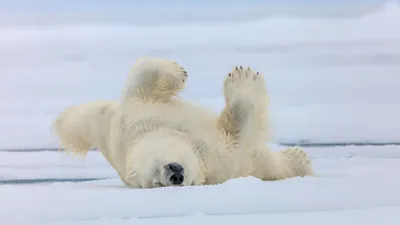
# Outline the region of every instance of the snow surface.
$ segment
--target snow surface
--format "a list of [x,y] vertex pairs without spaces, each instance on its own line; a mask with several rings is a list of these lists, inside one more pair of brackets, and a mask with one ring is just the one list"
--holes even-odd
[[271,120],[273,127],[274,141],[295,143],[304,142],[400,142],[400,127],[397,119],[400,112],[400,77],[400,32],[397,28],[400,20],[400,5],[390,1],[372,13],[359,17],[348,17],[340,19],[296,18],[279,16],[251,21],[241,21],[213,23],[185,23],[146,26],[110,25],[86,25],[25,27],[0,27],[0,99],[3,103],[0,107],[0,149],[56,148],[57,144],[50,130],[51,121],[59,112],[68,106],[102,98],[118,100],[120,92],[128,72],[135,60],[143,55],[170,58],[178,61],[191,73],[187,88],[182,95],[186,99],[196,101],[219,111],[223,105],[221,88],[224,75],[236,64],[249,65],[265,74],[271,98]]
[[[295,224],[314,225],[329,224],[352,225],[378,225],[400,224],[400,180],[398,174],[400,167],[400,146],[361,146],[348,146],[327,148],[304,148],[313,159],[317,177],[295,178],[273,182],[263,182],[252,177],[234,179],[220,185],[175,188],[171,187],[152,189],[133,189],[125,187],[99,152],[91,152],[87,157],[85,162],[68,157],[58,152],[1,152],[0,157],[1,176],[7,175],[7,179],[72,178],[108,178],[103,180],[73,183],[45,183],[25,185],[0,185],[0,217],[3,224],[11,225],[16,224],[99,224],[190,224]],[[282,146],[270,145],[275,150],[282,150]]]

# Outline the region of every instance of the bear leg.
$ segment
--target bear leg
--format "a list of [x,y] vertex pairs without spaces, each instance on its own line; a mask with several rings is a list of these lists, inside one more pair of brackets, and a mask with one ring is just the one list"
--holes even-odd
[[298,148],[289,148],[285,150],[281,151],[271,151],[267,148],[264,147],[259,149],[254,157],[253,165],[254,169],[251,176],[253,176],[266,181],[280,180],[300,176],[300,177],[309,176],[314,176],[314,173],[311,160],[306,153],[302,150]]
[[267,107],[268,103],[267,99],[267,95],[264,78],[260,73],[254,71],[250,68],[241,67],[236,67],[226,76],[224,84],[225,107],[220,116],[218,123],[227,136],[232,137],[234,142],[240,144],[242,149],[248,149],[267,141],[266,131],[267,115]]

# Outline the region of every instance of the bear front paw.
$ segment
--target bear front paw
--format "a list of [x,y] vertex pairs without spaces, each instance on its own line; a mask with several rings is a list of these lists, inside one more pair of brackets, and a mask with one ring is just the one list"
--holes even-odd
[[188,76],[187,71],[175,61],[166,59],[156,58],[143,58],[138,61],[137,66],[138,70],[144,69],[144,73],[138,73],[145,76],[147,75],[152,76],[157,75],[157,79],[165,80],[164,79],[171,81],[173,80],[179,83],[185,83]]
[[162,76],[170,76],[175,78],[179,80],[179,82],[181,82],[185,83],[188,77],[188,74],[186,70],[176,62],[175,61],[167,60],[163,60],[164,62],[163,68],[161,68],[159,69],[161,77]]
[[148,99],[155,101],[165,102],[170,100],[172,97],[177,95],[185,86],[188,75],[185,69],[176,62],[168,59],[152,58],[140,58],[133,67],[126,82],[122,97],[123,101],[127,100],[134,97]]

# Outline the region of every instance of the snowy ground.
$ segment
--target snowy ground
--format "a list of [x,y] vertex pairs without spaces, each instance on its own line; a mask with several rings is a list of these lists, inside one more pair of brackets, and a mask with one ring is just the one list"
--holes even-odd
[[[243,178],[229,181],[221,185],[200,187],[168,188],[137,190],[126,188],[98,152],[91,152],[86,159],[86,162],[72,159],[58,152],[40,152],[36,153],[0,152],[0,176],[4,179],[85,178],[106,178],[98,181],[61,183],[61,182],[24,185],[0,185],[0,217],[3,224],[112,224],[219,224],[223,223],[232,224],[290,224],[319,225],[323,224],[358,225],[380,225],[399,224],[400,218],[400,181],[397,174],[400,169],[400,146],[361,147],[349,146],[328,148],[305,148],[314,161],[318,177],[296,178],[274,182],[263,182],[254,178]],[[277,151],[283,146],[271,146]]]
[[[30,27],[0,26],[0,187],[0,224],[46,225],[95,224],[225,224],[368,225],[400,225],[400,180],[398,174],[400,167],[400,145],[325,147],[305,148],[313,160],[318,177],[296,178],[275,182],[262,182],[253,178],[241,178],[216,186],[153,189],[149,190],[137,190],[126,188],[100,154],[91,151],[85,161],[74,160],[59,152],[30,150],[57,148],[55,139],[50,132],[51,120],[65,107],[101,98],[117,100],[128,71],[137,58],[144,55],[177,59],[189,72],[189,83],[182,96],[218,111],[223,107],[222,84],[224,75],[236,64],[249,65],[265,74],[271,99],[271,116],[273,141],[281,143],[341,144],[346,143],[400,143],[400,126],[398,118],[400,114],[400,33],[398,27],[400,20],[400,7],[398,3],[391,2],[362,17],[330,18],[292,18],[287,16],[253,17],[251,8],[241,15],[225,14],[222,20],[210,17],[207,23],[196,23],[121,25],[110,24]],[[188,12],[169,19],[174,20],[187,16]],[[273,145],[273,149],[280,150],[283,146]],[[199,10],[195,17],[204,16]]]

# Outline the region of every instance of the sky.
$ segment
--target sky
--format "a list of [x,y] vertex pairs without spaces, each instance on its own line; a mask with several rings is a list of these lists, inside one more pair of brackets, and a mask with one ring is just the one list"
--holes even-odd
[[33,1],[29,0],[0,0],[0,11],[30,12],[67,11],[86,11],[109,10],[125,10],[131,8],[140,8],[144,9],[157,8],[186,8],[209,7],[243,7],[263,5],[269,5],[306,4],[329,4],[333,5],[350,4],[358,4],[360,5],[381,2],[384,0],[301,0],[245,0],[221,0],[217,1],[213,0],[199,0],[195,1],[181,0],[171,0],[167,1],[161,0],[148,0],[144,1],[132,0],[118,0],[114,1],[104,0],[87,0],[83,1],[79,0],[71,0],[67,1],[63,0],[37,0]]
[[194,22],[239,21],[263,18],[273,15],[283,15],[281,14],[300,16],[304,15],[309,16],[340,16],[357,15],[370,12],[382,3],[385,0],[278,0],[217,0],[198,0],[194,1],[184,0],[140,0],[117,0],[113,1],[105,0],[86,0],[82,1],[78,0],[11,0],[0,0],[0,26],[31,25],[91,24],[95,23],[100,24],[108,23],[119,24],[156,24],[174,22]]

